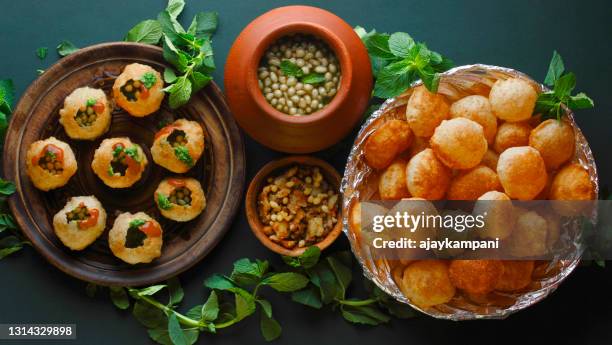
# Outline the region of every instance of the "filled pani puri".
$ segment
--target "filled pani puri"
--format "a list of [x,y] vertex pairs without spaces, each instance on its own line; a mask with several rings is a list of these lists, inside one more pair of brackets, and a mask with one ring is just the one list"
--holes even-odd
[[59,111],[60,117],[59,122],[63,126],[66,133],[70,138],[78,140],[93,140],[107,132],[110,127],[111,117],[111,107],[106,95],[102,90],[87,87],[83,87],[75,90],[65,99],[63,108]]
[[451,175],[451,171],[437,158],[432,149],[425,149],[411,158],[406,167],[406,183],[408,190],[413,197],[417,197],[429,200],[438,200],[443,198],[450,183]]
[[412,132],[407,122],[399,120],[390,120],[374,131],[367,139],[364,146],[364,157],[367,164],[374,169],[383,169],[389,165],[396,157],[401,152],[409,148],[412,142],[413,138]]
[[484,135],[488,143],[489,144],[493,144],[494,139],[497,132],[497,119],[493,113],[488,99],[486,97],[479,95],[472,95],[463,98],[453,103],[450,108],[450,117],[455,118],[460,117],[469,119],[479,124],[483,127]]
[[64,245],[73,250],[81,250],[85,248],[95,241],[104,231],[106,223],[106,213],[100,202],[93,196],[80,196],[70,198],[62,210],[56,213],[53,218],[53,227],[56,234]]
[[183,222],[189,221],[197,217],[203,211],[206,206],[206,199],[200,183],[196,179],[192,178],[173,177],[162,180],[159,185],[154,194],[155,201],[158,208],[163,216],[174,221]]
[[47,191],[61,187],[67,184],[70,179],[77,171],[77,164],[74,153],[68,144],[59,140],[54,137],[50,137],[46,139],[35,141],[30,145],[26,154],[26,171],[35,187],[43,191]]
[[159,165],[175,173],[184,173],[191,169],[202,155],[205,145],[203,128],[197,122],[184,119],[179,119],[159,130],[155,135],[155,139],[151,151],[152,159]]
[[443,95],[431,92],[423,86],[417,86],[414,90],[408,101],[406,108],[406,118],[410,127],[416,136],[423,137],[430,137],[438,125],[444,120],[449,118],[449,106],[446,97]]
[[161,255],[161,250],[163,242],[162,235],[163,231],[159,223],[144,212],[140,212],[133,214],[127,212],[119,215],[116,219],[108,235],[108,240],[109,246],[113,254],[120,259],[129,264],[148,263]]
[[532,115],[538,95],[535,89],[531,86],[529,82],[519,78],[508,78],[510,79],[496,81],[492,87],[489,94],[489,101],[493,112],[499,119],[511,122],[516,122],[529,119]]
[[539,151],[546,165],[547,169],[554,170],[569,160],[574,155],[575,143],[575,135],[574,130],[567,120],[548,119],[539,124],[529,135],[529,146],[533,147]]
[[435,130],[433,135],[430,140],[431,147],[436,156],[448,167],[454,169],[469,169],[474,167],[480,163],[487,150],[487,142],[485,138],[482,126],[471,120],[464,118],[456,118],[449,120],[444,120]]
[[133,63],[126,66],[123,71],[116,79],[113,86],[113,96],[117,104],[131,115],[137,117],[143,117],[151,114],[157,111],[160,107],[165,95],[163,88],[163,81],[159,72],[147,65],[137,63]]
[[545,165],[541,156],[537,150],[528,146],[510,148],[506,150],[500,155],[497,168],[497,173],[502,186],[506,194],[512,199],[525,200],[532,200],[542,191],[547,182],[547,174]]
[[126,137],[112,138],[103,140],[99,147],[95,151],[93,160],[91,164],[92,169],[101,180],[108,186],[112,188],[127,188],[139,181],[145,168],[148,163],[147,158],[142,149],[138,144],[132,143],[130,139]]

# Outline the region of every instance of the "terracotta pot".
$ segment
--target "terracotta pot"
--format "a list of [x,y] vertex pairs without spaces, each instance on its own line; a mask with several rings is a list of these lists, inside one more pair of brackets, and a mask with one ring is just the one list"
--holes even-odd
[[[350,25],[334,14],[318,8],[306,6],[288,6],[272,10],[257,18],[244,29],[233,44],[227,59],[225,69],[225,90],[229,105],[239,125],[254,139],[265,146],[280,151],[294,153],[307,153],[321,150],[335,144],[350,132],[360,119],[367,106],[371,94],[372,80],[370,61],[365,47]],[[258,86],[257,71],[261,58],[269,46],[281,37],[297,33],[306,33],[322,38],[335,53],[339,61],[342,74],[341,83],[335,96],[326,107],[310,115],[292,116],[278,111],[267,102]]]
[[[260,169],[249,185],[245,199],[245,204],[247,219],[252,230],[256,237],[269,249],[281,255],[297,256],[303,253],[306,248],[302,248],[288,249],[272,241],[263,233],[263,225],[259,218],[257,209],[258,197],[268,177],[280,174],[293,165],[306,165],[319,167],[322,174],[327,182],[337,191],[339,191],[341,177],[338,172],[330,165],[324,161],[314,157],[308,156],[290,156],[269,163]],[[339,212],[337,217],[338,221],[334,227],[327,235],[324,239],[316,244],[322,251],[334,242],[342,231],[342,227],[341,200],[338,200]]]

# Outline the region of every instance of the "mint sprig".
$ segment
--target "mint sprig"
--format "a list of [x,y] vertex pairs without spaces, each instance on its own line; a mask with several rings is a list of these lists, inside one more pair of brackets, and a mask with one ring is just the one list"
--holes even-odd
[[437,92],[441,73],[451,68],[453,64],[451,60],[434,51],[428,49],[425,43],[415,41],[408,33],[398,32],[392,34],[378,33],[374,30],[368,32],[363,28],[358,26],[354,29],[364,43],[370,56],[373,73],[376,80],[373,95],[380,98],[389,98],[397,96],[409,88],[411,84],[420,78],[426,88],[432,92]]
[[543,118],[555,118],[559,121],[564,114],[563,105],[572,110],[594,108],[594,101],[585,94],[581,92],[575,95],[571,94],[576,85],[576,78],[573,72],[565,73],[565,67],[562,58],[557,51],[554,51],[545,77],[544,84],[553,89],[539,94],[534,110],[534,114],[542,114]]
[[291,76],[295,77],[303,83],[308,84],[318,84],[323,82],[326,80],[324,74],[314,72],[305,74],[301,68],[294,63],[289,60],[284,59],[281,63],[280,67],[282,72],[286,76]]
[[[352,255],[348,252],[341,252],[321,258],[319,247],[310,247],[299,257],[282,257],[287,266],[283,271],[272,270],[268,262],[244,258],[234,262],[233,269],[229,275],[214,274],[204,281],[204,285],[210,292],[203,302],[194,306],[183,312],[177,310],[184,294],[177,277],[162,285],[155,285],[139,289],[135,288],[114,288],[110,295],[113,302],[119,309],[126,309],[133,305],[132,312],[135,318],[147,328],[149,337],[156,342],[162,344],[173,344],[195,343],[202,332],[213,333],[233,325],[254,314],[259,310],[261,334],[266,341],[271,341],[281,336],[283,327],[274,317],[272,304],[260,294],[262,289],[269,288],[274,291],[290,294],[293,301],[316,309],[338,310],[345,320],[354,324],[376,325],[390,321],[390,315],[402,318],[415,317],[413,309],[396,301],[370,283],[365,286],[370,296],[366,299],[347,298],[347,292],[352,280]],[[93,296],[99,288],[93,287],[89,284],[86,290],[89,296]],[[161,295],[164,290],[168,292],[167,302],[163,302]]]

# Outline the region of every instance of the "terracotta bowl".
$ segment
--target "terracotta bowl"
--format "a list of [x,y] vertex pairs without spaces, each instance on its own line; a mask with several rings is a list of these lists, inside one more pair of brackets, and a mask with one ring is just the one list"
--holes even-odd
[[[247,219],[251,229],[260,242],[269,249],[281,255],[297,256],[303,253],[306,248],[288,249],[270,240],[263,232],[263,225],[258,216],[257,205],[258,196],[262,189],[268,177],[281,173],[286,169],[293,165],[306,165],[319,167],[326,181],[331,184],[338,193],[340,187],[341,177],[337,171],[330,165],[324,161],[314,157],[308,156],[291,156],[270,162],[260,169],[256,176],[252,180],[248,188],[245,200]],[[334,227],[324,239],[316,244],[322,251],[333,243],[342,231],[342,216],[341,211],[339,208],[338,221]],[[340,199],[338,204],[341,209],[341,200]]]
[[[253,138],[260,143],[275,150],[292,153],[307,153],[321,150],[335,144],[350,132],[360,119],[367,106],[372,90],[372,76],[369,57],[365,47],[350,25],[334,14],[318,8],[306,6],[288,6],[272,10],[255,19],[240,34],[231,48],[226,62],[225,73],[225,90],[229,105],[239,125]],[[291,116],[277,110],[268,103],[258,86],[257,71],[261,58],[269,46],[281,37],[296,33],[307,33],[323,39],[335,53],[340,63],[342,77],[338,92],[329,104],[322,109],[309,115]]]

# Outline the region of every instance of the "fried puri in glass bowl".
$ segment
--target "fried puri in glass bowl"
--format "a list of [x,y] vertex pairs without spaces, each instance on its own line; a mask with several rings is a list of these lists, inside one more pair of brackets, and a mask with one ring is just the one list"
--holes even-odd
[[[533,243],[551,246],[559,241],[558,224],[535,211],[514,207],[508,212],[514,200],[593,200],[598,192],[597,172],[592,152],[568,108],[561,121],[544,119],[533,112],[538,94],[548,90],[524,74],[511,69],[485,65],[470,65],[455,68],[443,73],[437,93],[431,93],[418,82],[400,96],[386,101],[363,125],[350,152],[342,183],[344,228],[352,249],[362,266],[366,277],[397,300],[436,318],[455,320],[503,318],[538,302],[554,291],[579,263],[584,248],[578,247],[563,259],[535,260],[450,259],[426,260],[377,256],[367,244],[370,234],[365,232],[369,213],[391,212],[381,206],[362,207],[363,202],[385,200],[421,200],[435,210],[434,201],[474,200],[482,212],[489,212],[487,231],[477,235],[485,237],[497,237],[514,245],[516,257],[536,256],[543,249]],[[567,214],[575,214],[576,210],[562,209]],[[491,200],[497,200],[496,204],[486,204]]]

